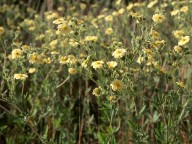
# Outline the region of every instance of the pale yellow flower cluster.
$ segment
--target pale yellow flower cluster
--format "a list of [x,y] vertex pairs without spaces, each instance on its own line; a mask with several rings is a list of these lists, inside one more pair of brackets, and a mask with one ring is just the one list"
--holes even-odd
[[96,36],[86,36],[84,40],[84,41],[89,42],[90,41],[94,41],[94,42],[98,40],[98,37]]
[[189,8],[187,7],[189,6],[184,6],[179,9],[176,9],[172,11],[171,10],[171,15],[174,16],[180,13],[187,13]]

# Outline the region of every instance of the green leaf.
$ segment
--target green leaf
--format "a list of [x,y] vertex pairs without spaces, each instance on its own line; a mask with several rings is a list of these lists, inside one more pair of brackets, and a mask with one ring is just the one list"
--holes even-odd
[[103,144],[105,142],[103,137],[101,133],[99,131],[97,134],[99,142],[99,143]]
[[4,125],[0,127],[0,133],[2,133],[5,128],[6,130],[7,126],[8,125]]
[[135,124],[130,121],[128,121],[128,124],[131,130],[134,130],[132,131],[136,130],[136,126],[134,125]]
[[146,106],[145,104],[139,112],[139,115],[141,115],[145,109],[146,107]]
[[116,127],[114,132],[117,132],[119,129],[121,125],[120,120],[118,122],[118,126]]
[[158,140],[162,142],[164,142],[164,139],[162,134],[160,130],[156,128],[155,131],[155,136],[157,139]]
[[48,133],[48,124],[45,129],[45,131],[43,137],[45,139],[47,139]]

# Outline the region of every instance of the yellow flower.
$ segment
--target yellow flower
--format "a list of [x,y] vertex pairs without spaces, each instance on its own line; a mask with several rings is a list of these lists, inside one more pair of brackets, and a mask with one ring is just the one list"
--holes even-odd
[[86,36],[85,39],[86,42],[93,41],[94,41],[94,42],[98,40],[98,37],[96,36]]
[[10,54],[6,57],[10,60],[12,59],[12,55]]
[[174,16],[178,14],[179,12],[179,10],[173,10],[172,12],[171,10],[171,15]]
[[45,37],[45,35],[43,34],[38,35],[35,39],[35,40],[39,40],[40,41],[44,39]]
[[58,25],[57,29],[62,32],[66,32],[70,29],[69,28],[66,22],[63,23]]
[[152,55],[149,55],[147,56],[148,60],[149,63],[147,64],[150,65],[155,62],[155,60],[153,56]]
[[35,30],[35,26],[30,26],[29,29],[29,31],[34,31]]
[[102,94],[102,90],[101,87],[100,87],[93,89],[92,94],[96,96],[100,96]]
[[118,11],[119,14],[123,14],[125,10],[126,9],[122,8]]
[[0,34],[1,36],[4,32],[4,28],[2,27],[0,27]]
[[190,37],[188,36],[182,36],[179,41],[178,44],[178,45],[182,46],[188,43],[189,43],[190,39]]
[[121,4],[121,0],[117,0],[115,4],[116,6],[117,4],[117,6]]
[[148,8],[152,8],[154,5],[158,3],[158,0],[153,0],[155,1],[151,1],[147,6]]
[[185,82],[176,82],[176,84],[182,88],[185,88],[187,86],[183,83]]
[[160,35],[157,31],[153,30],[152,29],[151,34],[152,38],[155,39],[159,39],[160,37]]
[[81,10],[85,10],[87,6],[86,4],[82,3],[80,3],[80,8]]
[[84,60],[81,65],[84,69],[85,68],[88,66],[88,60]]
[[108,21],[106,22],[110,21],[109,22],[112,21],[113,21],[113,19],[112,15],[109,15],[105,17],[105,21]]
[[28,72],[29,70],[29,73],[34,73],[36,70],[36,68],[29,68]]
[[134,5],[132,4],[134,3],[129,3],[129,4],[126,8],[128,11],[132,9]]
[[29,75],[23,74],[14,74],[14,79],[16,79],[25,80],[28,76]]
[[150,55],[154,54],[153,53],[151,49],[147,48],[143,50],[144,53]]
[[107,61],[108,68],[111,69],[115,68],[117,66],[117,62],[115,61],[109,61],[108,63]]
[[135,12],[133,13],[132,11],[131,16],[137,18],[141,18],[142,16],[142,14]]
[[75,62],[77,61],[75,56],[73,55],[68,55],[67,59],[67,63],[73,64],[77,63]]
[[101,19],[105,17],[105,15],[99,15],[98,14],[97,19]]
[[95,70],[98,69],[99,69],[103,67],[104,62],[102,61],[95,61],[94,62],[93,61],[91,65]]
[[52,50],[51,55],[57,55],[61,52],[57,51],[53,51]]
[[118,16],[120,14],[116,11],[115,11],[113,12],[112,13],[113,16]]
[[64,18],[62,17],[60,18],[59,18],[53,21],[53,24],[58,24],[56,25],[64,23]]
[[11,54],[12,54],[12,59],[16,59],[21,58],[22,54],[22,50],[20,49],[14,49]]
[[30,46],[26,45],[22,45],[22,47],[21,47],[23,51],[25,51],[30,50]]
[[70,39],[69,41],[69,45],[73,47],[76,47],[79,43],[74,40],[75,39]]
[[114,101],[116,97],[112,95],[108,97],[108,100],[112,102],[114,102]]
[[112,34],[113,30],[112,28],[107,28],[105,32],[105,34],[110,35]]
[[141,7],[145,4],[143,3],[139,2],[135,2],[134,5],[134,7]]
[[38,63],[40,61],[40,57],[39,54],[34,52],[33,54],[29,55],[29,63],[33,63],[31,64]]
[[158,48],[162,47],[165,43],[165,41],[163,40],[156,40],[153,44],[158,51]]
[[123,89],[124,85],[122,81],[118,80],[114,80],[110,85],[113,91],[118,91]]
[[188,6],[183,6],[180,10],[181,12],[186,13],[188,10]]
[[144,57],[140,56],[139,56],[137,60],[137,63],[141,64],[144,60]]
[[175,52],[180,53],[182,49],[180,46],[174,46],[174,51],[177,51]]
[[161,14],[154,14],[152,18],[152,20],[156,23],[161,23],[165,20],[165,16]]
[[68,60],[67,56],[61,56],[59,59],[59,63],[62,64],[66,64],[67,62],[67,58]]
[[57,10],[61,12],[65,11],[63,10],[65,9],[61,6],[62,7],[58,7]]
[[177,30],[173,31],[173,35],[177,38],[180,38],[184,35],[184,31],[182,30]]
[[69,74],[74,75],[78,72],[77,71],[75,68],[69,68],[68,70]]
[[116,49],[112,54],[113,57],[117,59],[120,58],[122,58],[126,53],[126,49]]
[[49,45],[52,49],[56,49],[55,48],[58,42],[57,38],[56,40],[51,41],[49,44]]
[[50,57],[49,57],[42,59],[42,63],[43,62],[47,64],[50,64],[52,62]]

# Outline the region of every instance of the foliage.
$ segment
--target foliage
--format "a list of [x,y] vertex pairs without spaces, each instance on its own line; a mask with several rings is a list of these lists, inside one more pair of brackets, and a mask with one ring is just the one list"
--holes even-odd
[[192,24],[192,1],[188,0],[176,1],[167,0],[161,1],[157,0],[125,4],[120,0],[109,3],[98,2],[94,3],[86,3],[72,2],[64,0],[55,2],[52,11],[43,11],[43,4],[39,11],[40,4],[36,6],[22,1],[15,3],[3,0],[0,7],[0,63],[0,112],[0,143],[79,143],[102,143],[106,144],[125,143],[192,143],[192,137],[192,115],[192,94],[191,57],[192,51],[190,47],[191,43]]

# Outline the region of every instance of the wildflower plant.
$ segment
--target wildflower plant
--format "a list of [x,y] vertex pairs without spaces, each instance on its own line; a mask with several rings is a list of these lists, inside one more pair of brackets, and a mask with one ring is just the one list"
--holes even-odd
[[[192,90],[191,83],[191,46],[192,1],[157,1],[159,0],[126,3],[122,0],[117,0],[110,3],[106,0],[93,3],[85,2],[56,1],[52,6],[44,2],[42,4],[33,2],[15,1],[15,5],[10,1],[1,0],[0,5],[0,15],[3,19],[0,23],[0,75],[0,109],[1,113],[0,136],[0,142],[5,143],[104,143],[192,143],[191,131],[192,127],[191,118],[191,94]],[[45,10],[43,6],[48,6]]]

